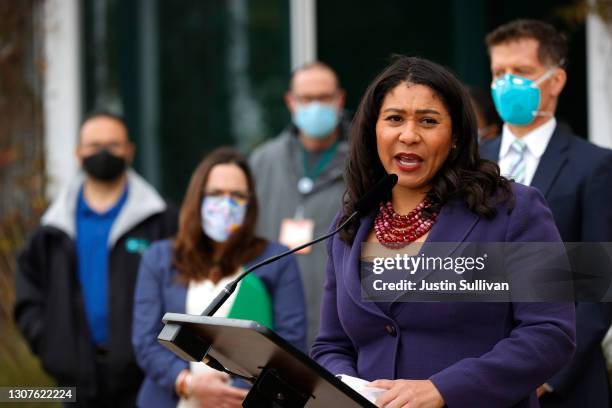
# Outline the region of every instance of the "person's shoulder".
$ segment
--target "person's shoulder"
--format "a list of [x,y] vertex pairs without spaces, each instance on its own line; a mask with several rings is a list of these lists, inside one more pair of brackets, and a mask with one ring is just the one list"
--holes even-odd
[[179,208],[178,207],[173,200],[167,197],[163,196],[162,197],[166,205],[166,206],[163,212],[161,213],[167,216],[177,217],[179,212]]
[[284,129],[280,134],[275,137],[264,142],[255,148],[251,154],[250,161],[255,161],[259,160],[263,158],[267,158],[271,155],[275,155],[280,154],[287,144],[291,135],[287,129]]
[[536,188],[512,182],[512,189],[514,197],[514,202],[508,217],[508,224],[507,241],[543,242],[556,241],[561,240],[553,215],[543,194]]
[[70,236],[66,232],[59,228],[53,225],[43,224],[41,223],[32,230],[30,232],[29,237],[32,239],[46,239],[50,238],[54,239],[58,239],[58,237],[65,237],[66,239],[70,239]]
[[570,132],[561,132],[558,136],[566,139],[566,154],[569,161],[569,166],[571,177],[582,180],[586,180],[608,174],[612,171],[612,150],[594,144]]
[[154,241],[147,249],[143,255],[147,260],[161,265],[170,264],[172,256],[172,239],[164,239],[162,240]]
[[486,152],[492,151],[498,148],[499,148],[501,141],[501,135],[499,135],[495,137],[487,140],[482,141],[479,146],[480,151],[488,151]]
[[179,209],[173,201],[164,197],[165,204],[165,208],[155,215],[164,222],[169,229],[170,229],[172,234],[174,234],[178,228],[179,213]]
[[536,207],[542,205],[547,208],[547,205],[544,196],[537,188],[514,182],[510,183],[512,194],[512,201],[500,204],[506,209],[517,210],[521,212],[533,210],[535,205]]
[[575,134],[567,132],[562,132],[561,136],[566,138],[569,146],[568,151],[570,155],[588,158],[589,160],[585,161],[586,164],[603,159],[608,159],[612,157],[612,150],[597,145]]
[[68,243],[74,244],[72,238],[64,231],[54,226],[42,224],[33,229],[29,234],[27,241],[23,249],[28,249],[32,250],[35,248],[46,248],[47,250],[50,248],[62,248]]
[[179,209],[171,202],[164,200],[163,204],[157,208],[151,210],[149,216],[145,217],[137,225],[148,223],[161,223],[173,225],[175,229],[178,222],[179,213]]
[[155,249],[159,251],[164,251],[171,250],[172,248],[172,239],[164,239],[160,240],[157,240],[152,243],[150,247]]
[[[288,270],[297,269],[297,261],[294,254],[290,254],[252,272],[259,277],[264,279],[270,282],[274,282],[281,278],[281,274],[288,274]],[[286,246],[274,241],[268,241],[264,249],[257,257],[246,264],[245,267],[248,268],[271,257],[279,255],[289,250]],[[291,267],[292,263],[296,268]]]
[[172,240],[168,239],[163,240],[154,241],[143,254],[140,264],[140,271],[139,276],[142,276],[142,279],[148,279],[152,277],[161,282],[172,282],[172,278],[176,272],[173,266],[172,257],[173,251],[172,244]]
[[[167,239],[153,242],[145,252],[142,257],[138,271],[138,278],[137,291],[145,292],[156,291],[160,290],[167,296],[174,296],[176,293],[172,288],[182,287],[184,290],[184,285],[177,280],[178,271],[173,264],[173,249],[171,240]],[[154,282],[153,286],[150,284]],[[165,291],[170,290],[170,292]]]
[[166,214],[168,209],[168,203],[157,190],[154,186],[147,181],[144,177],[131,168],[127,169],[127,192],[128,190],[127,200],[121,211],[129,211],[138,218],[144,220],[154,215],[162,214]]
[[497,135],[495,138],[483,141],[479,145],[479,151],[481,159],[489,160],[497,163],[499,158],[499,153],[501,145],[501,141],[502,137]]
[[541,193],[537,188],[518,183],[514,182],[510,182],[512,192],[516,201],[520,201],[520,202],[532,200],[535,198],[543,197]]
[[[508,218],[509,221],[512,218],[525,216],[530,213],[537,212],[541,209],[548,209],[545,199],[538,189],[515,182],[510,182],[510,195],[506,194],[503,190],[498,189],[493,198],[495,205],[495,215],[496,223],[501,218]],[[462,204],[467,208],[467,202]]]
[[288,250],[289,248],[276,241],[267,241],[264,249],[261,254],[257,258],[257,262],[267,258],[278,255]]

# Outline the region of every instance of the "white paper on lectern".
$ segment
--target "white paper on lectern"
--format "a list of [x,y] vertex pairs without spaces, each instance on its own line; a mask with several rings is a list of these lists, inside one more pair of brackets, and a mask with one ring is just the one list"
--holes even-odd
[[340,374],[336,376],[354,390],[370,401],[370,402],[375,403],[377,399],[380,395],[386,391],[385,389],[377,388],[368,386],[370,382],[362,379],[344,374]]

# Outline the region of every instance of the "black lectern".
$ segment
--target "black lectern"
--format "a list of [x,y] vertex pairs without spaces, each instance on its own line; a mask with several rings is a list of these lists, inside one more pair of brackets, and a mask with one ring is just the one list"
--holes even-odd
[[242,405],[246,408],[265,408],[269,407],[296,408],[348,408],[365,407],[376,408],[373,404],[272,331],[252,321],[170,313],[166,313],[163,319],[165,325],[158,337],[159,342],[182,358],[189,361],[202,361],[206,356],[238,376],[249,380],[253,385]]

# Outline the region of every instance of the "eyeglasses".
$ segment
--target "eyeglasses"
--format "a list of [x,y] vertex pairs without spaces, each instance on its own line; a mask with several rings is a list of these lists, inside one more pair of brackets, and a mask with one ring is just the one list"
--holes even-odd
[[316,101],[329,104],[334,102],[337,96],[337,92],[333,91],[335,92],[315,95],[303,95],[293,94],[295,101],[300,104],[307,104]]
[[129,144],[125,142],[98,143],[93,143],[81,144],[80,149],[84,152],[98,152],[104,149],[110,152],[115,154],[119,154],[123,153],[123,149]]
[[240,191],[236,191],[228,190],[224,191],[220,190],[211,190],[209,191],[204,191],[203,193],[204,197],[219,197],[219,198],[228,196],[235,201],[240,204],[246,204],[250,200],[251,194]]

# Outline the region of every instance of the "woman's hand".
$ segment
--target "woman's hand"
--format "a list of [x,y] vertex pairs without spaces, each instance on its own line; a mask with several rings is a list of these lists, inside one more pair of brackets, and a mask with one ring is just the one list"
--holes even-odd
[[376,404],[379,408],[442,408],[445,404],[444,400],[438,390],[430,380],[378,380],[369,384],[369,386],[388,390],[377,399]]
[[246,396],[248,391],[228,385],[229,375],[216,371],[212,371],[204,373],[194,374],[191,381],[191,393],[190,398],[197,400],[200,407],[205,408],[211,407],[228,408],[242,408],[242,402]]
[[537,387],[536,392],[537,398],[539,398],[543,396],[545,394],[549,392],[549,388],[545,385],[540,385],[542,386]]

